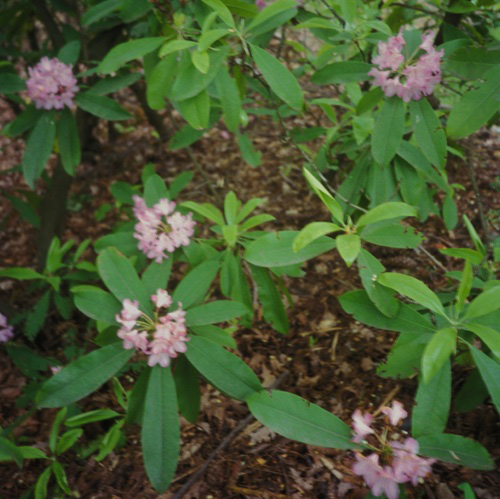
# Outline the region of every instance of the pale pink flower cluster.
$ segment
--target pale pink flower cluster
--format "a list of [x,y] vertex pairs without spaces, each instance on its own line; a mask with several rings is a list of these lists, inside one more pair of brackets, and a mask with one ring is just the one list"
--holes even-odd
[[[379,437],[377,442],[383,442],[383,448],[378,451],[384,455],[384,465],[379,463],[379,454],[375,452],[365,456],[358,451],[355,455],[356,461],[353,466],[354,473],[362,477],[370,488],[373,495],[378,496],[383,493],[390,499],[397,499],[399,495],[399,484],[411,482],[414,486],[431,471],[431,466],[436,460],[418,457],[419,445],[414,438],[407,438],[402,442],[393,440],[385,443],[385,437]],[[373,415],[356,410],[353,416],[354,442],[363,442],[368,435],[375,434],[375,430],[371,426],[374,420]],[[400,402],[394,401],[391,407],[384,407],[381,412],[386,415],[391,425],[395,428],[408,414]],[[370,445],[373,450],[377,449]],[[384,432],[384,436],[388,433]]]
[[0,343],[6,342],[10,340],[14,335],[13,330],[13,326],[8,325],[7,319],[4,315],[0,313]]
[[378,42],[378,55],[372,60],[379,68],[372,68],[368,74],[374,77],[374,86],[380,86],[387,97],[396,95],[405,101],[418,100],[424,95],[431,95],[435,85],[441,81],[441,60],[444,54],[444,50],[438,51],[434,48],[433,41],[434,37],[433,33],[427,33],[422,36],[422,42],[418,47],[425,52],[414,63],[411,57],[406,62],[403,53],[403,48],[406,43],[401,32],[397,36],[391,37],[385,42]]
[[133,213],[137,220],[135,227],[134,237],[139,241],[138,248],[145,253],[147,257],[153,259],[158,263],[168,258],[168,253],[173,253],[176,248],[189,245],[191,236],[193,236],[195,223],[192,219],[192,214],[183,215],[175,211],[176,203],[163,198],[151,208],[148,208],[143,198],[136,196],[133,197],[134,202]]
[[155,318],[151,319],[139,309],[139,302],[127,299],[123,300],[121,313],[114,318],[122,325],[117,334],[123,341],[123,348],[128,349],[137,349],[148,356],[148,366],[159,364],[163,367],[169,367],[170,359],[187,350],[186,342],[189,340],[185,323],[185,313],[180,302],[178,304],[178,309],[172,312],[166,312],[161,309],[167,309],[172,303],[172,298],[166,290],[158,289],[156,293],[150,297],[155,304]]
[[61,109],[65,107],[72,107],[74,96],[78,90],[77,81],[72,72],[72,66],[63,63],[56,58],[42,57],[39,63],[32,68],[29,68],[29,78],[26,82],[28,96],[34,101],[35,105],[38,109]]

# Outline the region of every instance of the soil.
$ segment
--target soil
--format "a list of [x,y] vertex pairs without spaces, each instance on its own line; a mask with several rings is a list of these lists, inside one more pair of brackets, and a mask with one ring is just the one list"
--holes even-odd
[[[310,446],[287,440],[250,419],[226,448],[216,453],[217,446],[249,415],[245,404],[226,398],[203,381],[201,414],[196,425],[182,420],[182,450],[176,476],[168,492],[160,495],[150,486],[142,464],[139,427],[127,427],[127,442],[104,460],[83,459],[71,450],[61,458],[74,496],[84,499],[180,499],[179,490],[211,458],[207,469],[182,496],[187,499],[295,498],[364,498],[368,491],[360,478],[352,473],[353,453]],[[267,200],[263,210],[276,216],[276,222],[267,224],[267,230],[299,229],[310,222],[329,219],[326,210],[306,186],[301,173],[304,158],[286,140],[278,123],[264,117],[252,120],[247,129],[262,157],[262,165],[252,168],[242,160],[234,137],[221,128],[213,128],[187,151],[168,151],[165,141],[157,141],[131,94],[123,96],[124,104],[136,115],[130,129],[111,140],[103,123],[94,134],[100,149],[86,154],[73,183],[68,220],[61,239],[81,241],[108,233],[117,221],[118,211],[112,208],[100,222],[94,216],[103,203],[114,203],[109,188],[113,181],[139,182],[141,169],[148,161],[155,164],[157,172],[168,182],[182,171],[193,170],[194,179],[179,200],[218,202],[231,189],[244,201],[257,196]],[[344,292],[361,287],[356,268],[347,269],[334,250],[305,263],[305,277],[285,280],[295,305],[289,308],[290,332],[286,336],[273,331],[258,312],[251,328],[241,329],[235,335],[240,356],[254,369],[266,386],[279,379],[279,388],[302,396],[350,423],[355,408],[372,412],[396,398],[411,408],[416,388],[416,379],[394,380],[376,376],[376,366],[386,358],[396,335],[364,326],[343,312],[336,298]],[[450,498],[464,496],[456,486],[467,481],[480,498],[498,498],[500,478],[495,472],[480,472],[438,462],[423,486],[408,489],[410,497]],[[498,133],[483,129],[463,145],[473,151],[472,159],[491,238],[498,213]],[[4,199],[0,201],[2,227],[0,253],[0,266],[35,266],[35,232]],[[489,401],[468,413],[453,413],[446,430],[482,442],[495,458],[500,458],[500,430],[495,409]],[[86,319],[80,314],[65,322],[52,313],[35,342],[39,354],[64,361],[63,348],[68,346],[70,330],[82,348],[90,349],[95,331],[86,331]],[[422,251],[381,249],[374,250],[388,270],[408,272],[437,288],[450,285],[441,267]],[[5,427],[27,411],[15,403],[30,383],[0,347],[0,426]],[[447,269],[459,269],[459,262],[439,254],[439,248],[472,246],[462,223],[453,232],[446,229],[439,218],[432,216],[418,227],[425,234],[424,248]],[[13,464],[0,465],[0,499],[20,499],[33,485],[46,464],[38,460],[26,460],[22,469]],[[484,237],[467,162],[453,156],[447,167],[451,182],[465,186],[457,197],[460,215],[465,213]],[[15,431],[18,441],[46,450],[51,426],[57,410],[41,410],[29,415]],[[28,283],[5,280],[0,285],[0,301],[16,309],[32,305],[25,300]],[[19,163],[23,143],[0,137],[0,169],[4,171]],[[118,408],[110,383],[82,401],[83,409]],[[19,173],[11,172],[0,175],[0,188],[7,194],[28,189]],[[86,426],[83,441],[84,446],[109,428],[105,422]],[[1,103],[2,122],[12,118],[7,104]],[[18,332],[14,341],[34,346]],[[133,373],[124,380],[126,387],[132,386]],[[289,118],[288,127],[304,124]],[[454,379],[459,384],[464,378],[458,370]],[[43,191],[43,179],[36,185],[39,192]],[[87,260],[93,261],[94,255],[89,250]]]

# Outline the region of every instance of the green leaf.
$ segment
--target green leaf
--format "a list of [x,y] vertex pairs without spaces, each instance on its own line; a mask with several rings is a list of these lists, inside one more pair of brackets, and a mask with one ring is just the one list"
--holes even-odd
[[221,226],[225,225],[225,221],[221,211],[213,205],[208,203],[204,203],[200,204],[192,201],[183,202],[179,205],[193,211],[207,218],[217,224]]
[[237,129],[236,131],[237,143],[243,158],[250,166],[255,167],[261,165],[261,157],[262,155],[260,151],[256,151],[253,144],[251,139],[248,133],[240,133]]
[[175,150],[182,149],[192,144],[198,140],[204,135],[205,131],[203,130],[196,130],[191,126],[186,124],[174,133],[171,138],[168,145],[168,150]]
[[7,268],[0,270],[0,277],[8,278],[12,278],[18,280],[46,279],[45,277],[34,270],[26,267],[10,267],[12,268]]
[[175,383],[170,369],[157,366],[152,368],[147,387],[141,433],[141,441],[145,466],[148,477],[156,491],[162,493],[167,489],[175,473],[179,456],[180,446],[180,430]]
[[189,422],[195,424],[199,416],[201,402],[200,393],[200,389],[197,371],[187,359],[186,355],[182,355],[176,360],[174,375],[177,396],[180,412]]
[[171,272],[173,262],[173,258],[169,258],[160,263],[151,262],[144,272],[141,279],[145,288],[149,295],[155,294],[158,289],[165,290],[167,286]]
[[271,324],[276,331],[285,334],[289,332],[289,323],[286,311],[278,291],[268,269],[261,267],[250,265],[250,269],[257,288],[259,300],[262,305],[264,319]]
[[316,445],[322,447],[342,449],[350,449],[356,446],[351,440],[351,429],[337,417],[315,404],[310,403],[298,396],[284,391],[272,390],[271,392],[263,391],[252,394],[245,399],[251,412],[257,420],[273,431],[288,438],[311,445]]
[[410,109],[416,140],[425,157],[433,164],[441,168],[444,168],[446,161],[447,143],[445,134],[441,124],[434,111],[426,98],[410,102]]
[[368,73],[373,66],[373,65],[367,63],[356,61],[344,61],[335,63],[329,64],[313,74],[311,81],[316,84],[347,83],[367,80],[369,78]]
[[147,179],[144,186],[144,199],[148,207],[152,207],[162,199],[169,199],[169,193],[164,181],[160,176],[156,174],[151,174]]
[[26,320],[25,329],[25,333],[28,338],[33,341],[43,326],[49,309],[51,294],[51,290],[45,292],[37,302],[33,308],[28,314]]
[[336,245],[340,255],[348,267],[355,261],[358,256],[361,249],[361,240],[359,236],[355,234],[345,234],[337,236],[336,241]]
[[99,253],[108,248],[113,247],[115,248],[126,256],[132,256],[137,254],[138,246],[138,240],[134,237],[133,232],[125,231],[115,233],[111,233],[101,237],[95,242],[94,247],[95,251]]
[[327,222],[312,222],[307,225],[300,231],[296,237],[293,242],[292,249],[296,252],[300,250],[308,245],[315,240],[322,236],[326,235],[330,233],[344,230],[343,228],[335,224]]
[[425,348],[422,359],[422,372],[424,383],[428,384],[445,363],[456,348],[457,334],[457,330],[451,326],[437,330]]
[[263,24],[274,16],[290,9],[296,8],[297,4],[296,0],[280,0],[270,3],[263,9],[257,13],[252,21],[245,30],[246,32],[257,31],[254,29]]
[[365,291],[360,290],[345,293],[339,297],[340,304],[347,313],[354,315],[355,319],[370,326],[391,331],[396,331],[416,335],[423,335],[427,336],[434,333],[435,329],[431,322],[411,307],[405,304],[401,303],[397,314],[393,317],[387,317],[376,308]]
[[263,236],[251,243],[246,249],[244,256],[245,260],[254,265],[265,267],[279,267],[301,263],[312,258],[328,251],[335,247],[335,241],[329,237],[323,236],[317,239],[306,247],[297,252],[293,251],[292,244],[299,232],[295,231],[283,231],[276,233],[270,233]]
[[128,403],[126,419],[126,424],[138,423],[136,424],[142,425],[142,420],[148,383],[151,372],[151,368],[145,368],[137,379],[128,397]]
[[77,63],[80,56],[81,48],[81,40],[71,40],[62,47],[59,51],[57,55],[57,59],[64,63],[69,65],[73,65]]
[[458,435],[448,434],[440,434],[438,435],[429,435],[423,436],[417,439],[419,444],[419,454],[429,457],[437,458],[442,461],[448,462],[473,469],[488,470],[494,469],[494,464],[489,454],[485,448],[475,441]]
[[214,279],[215,279],[220,267],[220,262],[217,258],[203,262],[195,267],[180,281],[172,296],[173,303],[181,302],[183,309],[187,309],[193,305],[199,304],[206,296]]
[[81,92],[76,95],[75,99],[75,103],[84,110],[100,118],[108,120],[126,120],[132,118],[132,115],[114,100],[104,96],[94,94],[90,92]]
[[453,139],[457,139],[464,138],[471,134],[487,122],[500,108],[500,101],[497,96],[500,92],[500,65],[497,66],[485,74],[486,81],[480,85],[479,89],[466,92],[459,102],[454,106],[448,118],[446,131],[448,136]]
[[225,66],[222,66],[215,77],[215,83],[222,108],[224,117],[224,121],[227,129],[234,132],[238,129],[240,122],[240,118],[242,106],[240,94],[235,80],[230,76],[228,71]]
[[70,448],[76,443],[83,433],[83,431],[80,427],[76,429],[70,430],[64,433],[58,440],[56,447],[55,454],[59,455],[63,453]]
[[117,373],[132,356],[134,352],[133,350],[125,350],[120,342],[106,346],[81,357],[64,368],[43,384],[36,397],[38,407],[45,408],[62,407],[78,400],[95,391],[110,378]]
[[74,302],[76,307],[83,313],[90,318],[111,324],[116,323],[115,315],[120,313],[122,307],[119,301],[111,294],[97,287],[86,285],[72,287],[71,291],[74,295]]
[[449,56],[446,65],[448,70],[466,80],[475,80],[483,77],[485,73],[499,64],[500,58],[500,50],[488,50],[484,48],[464,47],[456,50]]
[[262,385],[256,375],[240,358],[208,340],[197,336],[191,336],[186,353],[187,358],[200,373],[212,384],[218,389],[230,396],[239,400],[245,400],[250,395],[263,389]]
[[131,300],[138,300],[142,310],[152,317],[152,304],[149,294],[138,276],[134,268],[128,259],[113,248],[109,248],[102,251],[97,258],[97,264],[99,273],[102,279],[108,288],[120,302],[127,298]]
[[385,267],[368,251],[361,249],[357,262],[360,276],[364,287],[368,295],[379,311],[388,317],[395,317],[399,310],[400,306],[400,302],[394,298],[394,292],[388,288],[381,285],[375,280],[385,271]]
[[406,227],[399,223],[395,223],[391,221],[384,221],[367,226],[362,230],[361,236],[364,241],[369,242],[373,244],[395,248],[415,248],[421,244],[423,238],[421,234],[416,232],[412,227]]
[[166,37],[148,37],[132,40],[117,45],[111,49],[97,67],[97,72],[108,74],[114,72],[126,63],[135,59],[141,58],[155,50],[166,41]]
[[464,269],[457,294],[457,302],[455,307],[457,312],[460,313],[464,307],[465,301],[469,295],[472,287],[473,279],[472,267],[471,263],[468,258],[465,263]]
[[87,26],[96,22],[106,17],[113,12],[121,7],[122,3],[122,0],[105,0],[105,1],[98,3],[90,8],[86,11],[84,13],[81,20],[83,26]]
[[483,381],[479,370],[476,368],[470,372],[458,391],[454,397],[454,407],[457,412],[467,412],[476,408],[488,397],[488,391]]
[[0,436],[0,462],[3,461],[14,460],[19,467],[22,467],[23,461],[23,455],[19,447],[9,440],[5,438]]
[[35,499],[45,499],[47,496],[47,491],[48,483],[50,479],[53,467],[49,466],[40,474],[35,485]]
[[211,47],[215,42],[224,37],[231,34],[233,31],[226,28],[220,29],[211,29],[203,32],[198,41],[198,51],[206,51],[211,48]]
[[211,325],[207,325],[203,326],[196,326],[190,328],[193,333],[206,339],[216,344],[221,346],[226,347],[237,349],[237,345],[234,339],[231,335],[231,328],[223,329],[217,326]]
[[210,53],[210,67],[207,73],[201,73],[191,62],[189,54],[182,60],[177,72],[178,75],[170,91],[169,98],[174,101],[177,102],[194,97],[203,92],[214,79],[228,54],[229,48],[228,46],[217,47],[217,50]]
[[467,307],[464,314],[463,319],[466,320],[485,315],[495,311],[499,309],[500,299],[500,286],[496,286],[486,291],[485,291],[475,298]]
[[201,73],[205,74],[208,72],[210,65],[210,60],[209,55],[207,51],[199,51],[198,50],[190,52],[191,59],[193,64]]
[[226,195],[224,201],[224,215],[226,220],[228,224],[236,224],[236,217],[238,210],[241,205],[241,203],[236,197],[233,191],[229,191]]
[[160,110],[164,108],[166,104],[166,99],[174,80],[175,74],[175,70],[178,64],[177,58],[175,53],[173,53],[158,62],[153,69],[148,77],[147,81],[146,96],[149,107],[156,110]]
[[195,129],[200,130],[208,128],[209,124],[210,110],[210,98],[208,93],[206,90],[202,90],[201,92],[193,97],[178,102],[179,111],[185,120]]
[[57,483],[59,487],[65,494],[69,495],[73,495],[68,483],[66,473],[62,465],[57,461],[52,462],[52,469]]
[[235,26],[233,18],[231,12],[221,0],[202,0],[203,2],[214,10],[226,25],[233,27]]
[[96,410],[85,412],[69,418],[65,422],[65,426],[70,427],[74,427],[105,420],[118,417],[121,415],[114,410],[108,409],[99,409]]
[[475,250],[468,248],[447,248],[445,249],[441,249],[439,250],[442,254],[453,257],[457,258],[461,258],[469,261],[475,265],[479,265],[483,259],[483,255],[479,252]]
[[489,357],[481,351],[470,345],[469,348],[473,358],[480,372],[481,376],[496,407],[498,412],[500,413],[500,367],[499,363]]
[[68,108],[64,108],[60,113],[60,118],[57,127],[57,136],[59,149],[63,166],[67,173],[71,175],[74,175],[76,167],[80,163],[81,157],[81,152],[80,141],[76,121],[74,116]]
[[460,327],[467,330],[472,332],[478,336],[488,347],[492,352],[495,357],[500,361],[500,332],[490,327],[480,324],[468,324],[460,326]]
[[27,141],[22,163],[23,174],[29,186],[34,189],[34,184],[43,171],[46,164],[51,154],[55,137],[56,129],[56,125],[50,114],[46,112],[41,115],[36,124]]
[[[235,255],[229,250],[227,250],[224,256],[222,263],[220,277],[220,288],[223,294],[231,299],[245,304],[250,311],[253,308],[252,297],[249,285],[248,286],[247,278],[242,267],[241,258],[239,254]],[[251,319],[252,314],[248,314]]]
[[101,79],[91,86],[88,91],[94,94],[101,95],[106,95],[117,91],[127,87],[131,85],[136,82],[143,77],[142,73],[138,71],[134,72],[128,73]]
[[444,308],[436,294],[427,287],[424,283],[413,277],[398,273],[384,273],[376,280],[383,285],[393,289],[402,295],[407,297],[438,314],[447,317]]
[[225,322],[249,313],[248,308],[243,304],[238,302],[225,300],[219,300],[194,307],[188,310],[186,314],[186,322],[188,326],[197,326]]
[[0,94],[14,94],[26,90],[26,84],[24,80],[20,78],[17,74],[7,73],[3,73],[0,82]]
[[450,409],[451,397],[451,364],[447,360],[428,384],[420,381],[415,399],[416,403],[412,413],[412,436],[416,438],[427,435],[444,433],[448,419]]
[[387,99],[384,103],[376,116],[375,127],[372,137],[371,148],[373,158],[382,165],[387,165],[395,155],[401,143],[404,131],[405,109],[403,102],[399,97],[394,96]]
[[271,215],[267,214],[262,214],[260,215],[256,215],[249,218],[239,226],[239,233],[243,233],[257,226],[265,223],[270,221],[274,221],[275,217]]
[[417,217],[417,210],[413,207],[405,203],[399,202],[387,202],[377,206],[362,215],[358,220],[356,224],[357,229],[360,230],[367,225],[390,219],[408,217]]
[[252,44],[251,46],[252,55],[256,65],[261,72],[264,79],[276,95],[289,105],[293,109],[300,111],[304,105],[302,90],[295,76],[279,61],[272,55],[265,50]]

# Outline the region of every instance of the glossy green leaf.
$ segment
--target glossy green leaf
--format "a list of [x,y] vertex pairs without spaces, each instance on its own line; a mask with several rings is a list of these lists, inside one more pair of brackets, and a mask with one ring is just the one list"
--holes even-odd
[[497,66],[485,74],[486,81],[476,90],[467,91],[459,102],[453,108],[448,118],[447,126],[446,130],[449,137],[453,139],[457,139],[464,138],[471,134],[487,122],[500,108],[500,101],[498,98],[500,91],[500,65]]
[[78,428],[77,429],[69,430],[59,437],[56,447],[55,454],[59,455],[63,453],[69,449],[74,446],[83,433],[83,429]]
[[65,426],[70,427],[75,427],[99,421],[107,420],[113,418],[120,416],[120,414],[113,410],[109,409],[100,409],[96,410],[85,412],[69,418],[64,422]]
[[233,18],[231,12],[221,0],[202,0],[203,2],[214,10],[222,20],[226,24],[231,27],[235,26]]
[[199,51],[198,50],[190,52],[191,59],[193,64],[201,73],[205,74],[208,72],[210,65],[210,60],[209,55],[207,51]]
[[277,390],[262,391],[249,395],[246,399],[249,408],[254,417],[268,428],[277,433],[291,439],[311,445],[316,445],[322,447],[342,449],[349,449],[357,446],[351,442],[351,429],[337,417],[315,404],[309,402],[294,394]]
[[171,272],[173,262],[173,258],[169,258],[159,263],[151,262],[144,272],[141,279],[146,290],[150,295],[155,294],[158,289],[166,290]]
[[472,332],[478,336],[488,347],[492,352],[495,357],[500,361],[500,331],[497,330],[482,324],[467,324],[461,326],[462,328]]
[[248,308],[243,304],[238,302],[226,300],[219,300],[194,307],[188,310],[186,314],[186,322],[188,326],[196,326],[219,323],[228,321],[249,313]]
[[265,267],[280,267],[304,262],[330,250],[335,247],[335,241],[329,237],[323,236],[318,238],[306,247],[297,252],[293,252],[292,245],[298,233],[297,231],[282,231],[277,233],[270,233],[263,236],[251,243],[246,249],[244,256],[245,260],[254,265]]
[[281,99],[294,109],[300,111],[304,105],[302,90],[295,76],[279,61],[275,57],[265,50],[252,44],[251,46],[252,54],[256,65],[261,72],[263,77],[273,91]]
[[457,334],[457,330],[452,327],[446,327],[436,331],[425,348],[422,359],[422,372],[424,383],[429,383],[444,364],[456,348]]
[[56,132],[56,125],[50,113],[43,113],[38,120],[26,143],[26,147],[22,161],[22,171],[28,185],[33,189],[35,182],[42,173],[52,151]]
[[202,204],[190,201],[184,202],[179,205],[193,211],[207,218],[217,224],[221,226],[225,225],[225,221],[221,211],[213,205],[208,203],[202,203]]
[[76,167],[80,163],[81,157],[81,152],[80,141],[75,117],[69,109],[65,107],[60,113],[60,118],[57,127],[57,133],[58,145],[63,166],[67,173],[71,175],[74,175]]
[[496,286],[486,291],[485,291],[475,298],[467,307],[464,314],[463,319],[466,320],[485,315],[498,310],[500,305],[500,286]]
[[206,90],[202,90],[199,94],[179,102],[178,103],[179,110],[184,119],[195,129],[200,130],[208,128],[209,124],[210,110],[210,98],[208,93]]
[[97,266],[101,277],[108,288],[120,302],[127,298],[131,300],[138,300],[142,310],[152,317],[152,304],[150,296],[127,257],[121,254],[115,248],[109,248],[102,251],[97,258]]
[[255,227],[271,221],[275,220],[274,216],[267,214],[260,214],[262,215],[257,215],[250,217],[242,223],[239,227],[239,233],[243,233]]
[[402,295],[407,297],[438,314],[446,317],[446,314],[440,301],[436,294],[427,287],[424,283],[413,277],[404,274],[396,273],[384,273],[378,278],[378,282],[383,285],[393,289]]
[[177,359],[175,366],[174,376],[177,398],[180,412],[189,422],[195,424],[199,415],[201,402],[200,389],[197,371],[187,359],[184,354]]
[[108,74],[114,72],[125,64],[133,60],[141,58],[155,50],[166,41],[166,37],[147,37],[134,40],[130,40],[115,46],[109,51],[100,63],[97,69],[100,73]]
[[372,137],[371,146],[371,151],[374,159],[382,165],[387,165],[395,155],[401,143],[404,131],[405,108],[402,100],[396,96],[387,98],[376,116],[375,127]]
[[152,207],[162,199],[169,199],[169,193],[164,180],[160,176],[156,174],[151,174],[147,179],[144,184],[144,199],[148,207]]
[[412,437],[417,438],[425,435],[438,434],[443,433],[446,427],[450,410],[451,396],[451,363],[446,361],[427,385],[420,381],[415,399],[416,403],[413,409],[411,421],[412,421]]
[[108,234],[99,238],[94,244],[95,251],[99,253],[110,247],[114,247],[122,254],[129,257],[137,254],[138,248],[138,241],[134,236],[132,231],[122,231],[119,232]]
[[335,224],[327,222],[312,222],[304,227],[297,235],[293,242],[292,249],[296,252],[307,246],[312,242],[322,236],[335,232],[344,230],[343,228]]
[[211,285],[219,270],[220,266],[220,262],[217,258],[203,262],[192,269],[180,282],[176,288],[172,296],[173,303],[181,302],[183,309],[187,309],[193,305],[198,304],[206,297]]
[[62,407],[78,400],[95,391],[110,378],[118,372],[133,355],[133,350],[125,350],[120,342],[106,346],[81,357],[64,368],[43,384],[36,398],[38,406],[44,408]]
[[103,96],[91,93],[92,92],[79,92],[75,98],[75,103],[85,111],[98,117],[108,120],[126,120],[132,118],[131,114],[113,99]]
[[384,220],[388,220],[396,218],[413,217],[417,217],[417,210],[413,207],[405,203],[399,202],[388,202],[379,205],[373,208],[359,218],[356,224],[357,229],[361,229],[370,224],[376,223]]
[[259,11],[250,24],[246,28],[247,32],[255,31],[257,27],[258,27],[265,23],[274,16],[292,8],[296,8],[297,4],[296,0],[279,0],[271,3],[265,6],[265,8]]
[[175,473],[179,457],[180,445],[180,429],[175,385],[171,370],[157,365],[152,368],[147,387],[141,433],[141,441],[145,466],[148,477],[156,491],[162,493],[167,489]]
[[193,41],[181,39],[177,39],[173,40],[170,40],[161,47],[158,54],[161,59],[176,52],[190,48],[194,47],[198,44]]
[[343,234],[336,237],[336,246],[339,253],[342,258],[348,267],[355,261],[358,256],[361,249],[361,240],[359,236],[355,234]]
[[242,105],[240,94],[235,80],[230,76],[228,71],[225,66],[222,66],[216,76],[215,81],[216,87],[223,111],[225,125],[229,131],[235,131],[239,128]]
[[111,294],[97,287],[86,285],[72,287],[71,292],[73,293],[75,306],[84,314],[90,318],[111,324],[116,324],[115,316],[120,313],[122,307],[119,301]]
[[35,492],[34,490],[35,499],[45,499],[47,496],[47,491],[48,485],[52,472],[52,468],[53,467],[49,466],[40,474],[35,485]]
[[487,450],[477,442],[471,439],[452,434],[425,435],[417,439],[419,444],[419,454],[473,469],[490,470],[494,468],[494,464]]
[[478,369],[492,399],[492,400],[496,407],[498,412],[500,413],[500,364],[486,355],[481,351],[470,345],[470,351]]
[[146,96],[148,104],[152,109],[159,110],[164,108],[166,104],[166,99],[174,79],[178,61],[175,53],[173,53],[161,60],[156,64],[148,78],[147,83]]
[[239,400],[245,400],[250,395],[263,389],[262,385],[256,375],[240,358],[221,347],[204,338],[195,336],[191,336],[186,353],[187,358],[198,371],[212,384],[218,389],[230,396]]
[[389,220],[376,223],[364,227],[361,233],[362,240],[373,244],[395,248],[415,248],[421,244],[423,239],[422,234],[415,231],[412,227],[408,227],[401,224]]

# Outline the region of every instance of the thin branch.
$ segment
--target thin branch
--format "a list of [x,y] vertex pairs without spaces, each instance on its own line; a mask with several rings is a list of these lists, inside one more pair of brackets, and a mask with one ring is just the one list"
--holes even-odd
[[414,249],[415,253],[416,252],[422,251],[425,255],[429,257],[435,265],[442,269],[444,272],[448,272],[448,269],[438,260],[427,250],[421,245]]
[[[210,463],[216,458],[219,453],[229,446],[232,441],[254,418],[253,414],[249,414],[227,435],[205,461],[202,467],[195,472],[191,477],[179,490],[173,497],[173,499],[181,499],[189,490],[205,473]],[[278,387],[288,375],[288,371],[284,371],[267,389],[273,389]]]

